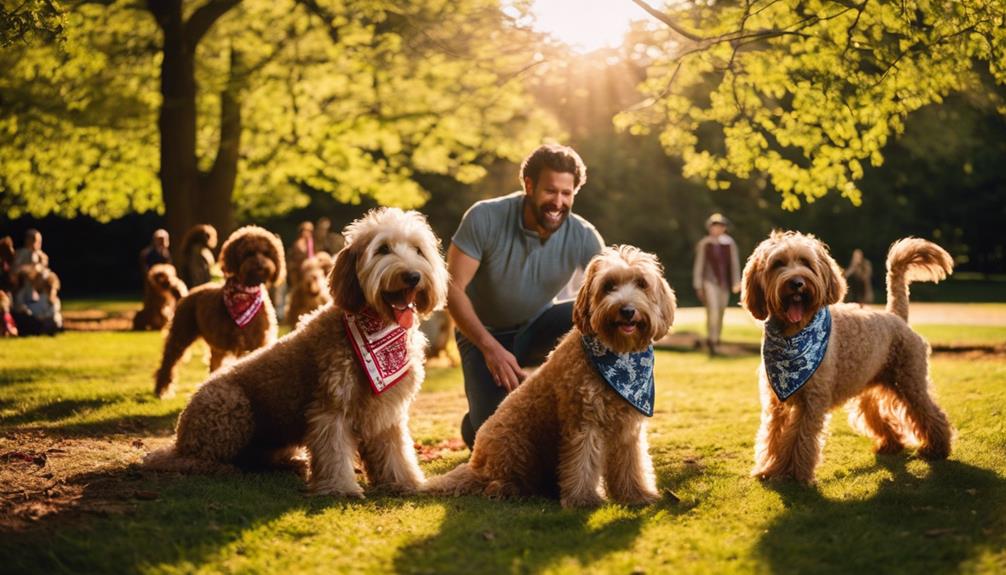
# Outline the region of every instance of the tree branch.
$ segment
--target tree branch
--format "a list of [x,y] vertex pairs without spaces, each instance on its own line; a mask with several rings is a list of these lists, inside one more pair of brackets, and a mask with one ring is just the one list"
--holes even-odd
[[[242,0],[211,0],[194,11],[186,23],[186,40],[190,50],[194,51],[202,39],[216,21],[230,10],[239,4]],[[157,0],[149,0],[153,2]]]

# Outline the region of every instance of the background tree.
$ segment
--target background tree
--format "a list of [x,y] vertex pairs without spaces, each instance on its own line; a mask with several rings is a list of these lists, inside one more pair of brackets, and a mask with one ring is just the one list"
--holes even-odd
[[[1006,79],[1006,5],[999,0],[948,2],[937,0],[765,0],[674,2],[662,11],[642,0],[633,0],[665,25],[652,46],[655,56],[641,89],[650,99],[646,104],[619,116],[619,124],[638,134],[657,126],[665,150],[684,159],[684,175],[704,179],[711,188],[730,186],[727,176],[744,179],[761,173],[782,197],[782,207],[791,211],[834,190],[857,206],[863,200],[859,184],[867,165],[881,166],[885,144],[903,132],[907,114],[978,84],[981,70],[1001,85]],[[701,134],[710,132],[719,136],[705,140],[718,145],[702,147]],[[707,93],[701,88],[708,83],[716,87]]]
[[510,22],[496,1],[480,0],[379,3],[350,0],[210,0],[194,3],[177,0],[122,0],[105,5],[80,4],[67,14],[66,43],[58,47],[41,41],[12,46],[1,53],[3,105],[0,120],[0,205],[12,218],[22,214],[90,215],[105,220],[138,210],[164,209],[168,230],[177,235],[194,222],[208,222],[228,231],[238,219],[280,212],[306,204],[305,188],[322,190],[347,203],[371,196],[381,203],[413,207],[423,204],[428,194],[417,182],[417,174],[438,174],[466,184],[480,179],[492,158],[517,159],[551,127],[547,119],[531,110],[518,77],[533,64],[534,35]]

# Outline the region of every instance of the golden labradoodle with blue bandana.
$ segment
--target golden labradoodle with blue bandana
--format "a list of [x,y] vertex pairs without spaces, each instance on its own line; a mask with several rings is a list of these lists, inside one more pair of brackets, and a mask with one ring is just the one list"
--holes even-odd
[[446,475],[429,480],[427,492],[454,494],[472,493],[498,497],[544,494],[559,497],[564,507],[596,506],[604,502],[604,494],[626,504],[649,504],[659,499],[645,433],[645,417],[653,414],[653,341],[663,336],[674,322],[675,298],[656,257],[631,246],[607,248],[590,262],[573,310],[574,327],[550,354],[546,362],[501,403],[497,411],[478,429],[471,459]]
[[939,246],[918,238],[905,238],[891,245],[887,260],[887,311],[876,311],[853,304],[840,304],[847,290],[843,275],[824,244],[809,234],[775,231],[757,247],[744,266],[741,303],[757,320],[766,320],[759,377],[762,408],[761,426],[756,439],[754,476],[761,478],[791,477],[803,483],[812,483],[825,438],[829,411],[847,403],[853,427],[874,440],[876,453],[897,453],[907,444],[918,445],[918,455],[927,459],[944,459],[950,455],[952,432],[946,416],[931,397],[928,367],[929,345],[908,326],[909,284],[913,281],[939,281],[952,272],[952,258]]

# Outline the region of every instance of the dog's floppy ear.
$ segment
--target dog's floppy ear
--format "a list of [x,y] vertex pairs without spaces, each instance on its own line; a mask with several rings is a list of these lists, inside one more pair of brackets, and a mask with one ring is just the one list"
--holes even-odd
[[591,301],[593,297],[594,284],[596,279],[597,271],[600,266],[600,254],[591,260],[587,267],[584,280],[579,290],[574,304],[573,313],[573,323],[581,333],[586,334],[594,333],[591,327]]
[[653,337],[655,341],[664,337],[673,325],[676,307],[676,298],[675,293],[661,273],[657,276],[658,282],[657,290],[658,290],[660,299],[659,304],[663,325],[655,325]]
[[765,271],[765,264],[766,244],[771,240],[766,240],[759,245],[749,257],[742,272],[742,289],[740,298],[742,307],[750,313],[756,320],[765,320],[768,316],[768,312],[765,293],[762,284]]
[[823,294],[824,301],[823,305],[830,305],[843,301],[847,291],[847,283],[843,273],[837,263],[830,255],[825,245],[818,240],[815,246],[818,262],[818,267],[825,283]]
[[268,285],[277,285],[285,281],[286,275],[285,254],[282,242],[279,236],[270,232],[263,230],[269,242],[269,252],[268,257],[272,260],[275,265],[275,272]]
[[359,254],[365,244],[364,242],[352,242],[344,247],[336,256],[334,265],[328,279],[334,304],[341,309],[354,313],[360,311],[366,303],[365,298],[357,273],[357,262]]
[[240,237],[239,230],[231,234],[226,240],[221,248],[219,256],[219,261],[223,275],[226,277],[234,276],[238,271],[240,267],[241,251],[238,246]]

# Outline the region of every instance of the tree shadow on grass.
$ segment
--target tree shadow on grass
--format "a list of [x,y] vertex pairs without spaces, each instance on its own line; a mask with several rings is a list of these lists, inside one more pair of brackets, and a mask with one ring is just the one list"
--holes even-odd
[[[630,549],[647,522],[654,519],[685,514],[696,506],[696,502],[680,502],[662,488],[664,498],[655,505],[642,508],[628,508],[610,504],[596,510],[564,510],[556,500],[537,497],[499,501],[473,496],[451,498],[431,497],[427,500],[442,502],[445,514],[437,533],[402,548],[395,557],[395,572],[420,574],[525,572],[536,573],[570,559],[580,568],[584,568],[612,553]],[[696,467],[681,467],[671,477],[661,478],[660,484],[677,486],[702,472]]]
[[[346,503],[330,498],[309,498],[303,494],[301,478],[290,472],[251,473],[234,476],[184,476],[145,472],[135,466],[111,473],[91,472],[68,479],[57,494],[41,500],[43,516],[27,525],[0,525],[0,552],[14,572],[65,573],[140,573],[157,566],[171,565],[181,571],[193,571],[220,554],[222,549],[241,540],[245,532],[256,529],[292,512],[320,513],[326,508]],[[83,487],[78,493],[72,489],[74,485]]]
[[[123,414],[112,417],[73,422],[72,419],[76,416],[107,408],[114,408],[116,404],[128,403],[129,398],[118,395],[98,398],[64,399],[41,404],[17,414],[4,418],[0,430],[12,432],[31,432],[36,431],[68,438],[98,438],[117,433],[142,434],[171,431],[178,416],[178,410],[160,414]],[[12,409],[7,402],[0,402],[0,409]]]
[[[758,545],[758,552],[768,559],[771,570],[776,573],[844,573],[869,572],[942,574],[959,572],[963,564],[984,550],[1002,550],[1006,540],[1006,480],[993,472],[956,461],[930,462],[928,476],[920,478],[908,471],[908,461],[902,456],[878,456],[878,464],[892,474],[893,478],[882,481],[875,495],[859,500],[834,500],[825,498],[819,491],[790,483],[768,483],[783,499],[787,510],[769,525]],[[842,480],[855,481],[856,472]],[[876,472],[875,466],[858,473]]]

